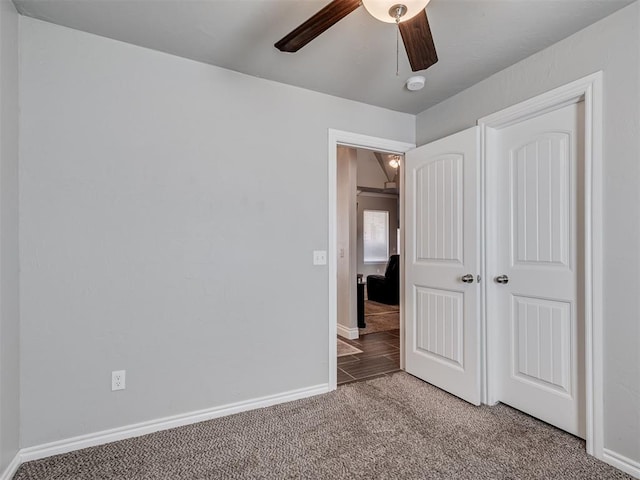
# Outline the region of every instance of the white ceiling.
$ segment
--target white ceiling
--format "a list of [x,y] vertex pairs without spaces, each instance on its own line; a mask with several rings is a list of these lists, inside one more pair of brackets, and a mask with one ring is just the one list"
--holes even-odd
[[329,2],[325,0],[13,0],[22,14],[92,33],[219,66],[244,73],[399,111],[416,114],[629,4],[634,0],[432,0],[427,10],[440,62],[422,73],[427,79],[426,87],[420,92],[408,92],[404,86],[406,79],[412,75],[402,44],[400,54],[400,75],[396,77],[396,26],[376,21],[361,7],[295,54],[284,54],[273,48],[274,43]]

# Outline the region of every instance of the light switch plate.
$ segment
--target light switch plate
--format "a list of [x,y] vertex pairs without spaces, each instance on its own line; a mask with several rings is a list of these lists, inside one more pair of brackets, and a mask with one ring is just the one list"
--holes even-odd
[[316,265],[326,265],[327,263],[327,252],[325,251],[314,251],[313,254],[313,264]]

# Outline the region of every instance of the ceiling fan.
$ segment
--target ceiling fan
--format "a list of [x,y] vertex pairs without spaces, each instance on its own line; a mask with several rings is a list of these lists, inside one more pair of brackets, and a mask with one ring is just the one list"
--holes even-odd
[[434,43],[430,29],[425,8],[430,0],[333,0],[326,6],[276,43],[275,47],[284,52],[296,52],[339,21],[358,8],[362,4],[371,15],[385,23],[397,23],[408,57],[413,72],[429,68],[438,61]]

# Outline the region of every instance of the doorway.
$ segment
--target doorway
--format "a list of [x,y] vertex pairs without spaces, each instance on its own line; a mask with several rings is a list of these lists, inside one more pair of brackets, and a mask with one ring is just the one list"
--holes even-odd
[[337,383],[341,384],[399,371],[399,331],[400,303],[399,292],[400,274],[399,267],[400,239],[399,179],[401,175],[402,155],[361,148],[338,146],[337,159],[337,212],[338,264],[337,283],[338,335],[337,342],[338,358]]
[[[364,149],[386,154],[402,155],[416,146],[412,144],[330,129],[328,147],[329,159],[328,163],[329,171],[329,247],[328,251],[329,271],[329,355],[328,363],[329,367],[329,389],[335,389],[337,385],[337,346],[336,341],[338,329],[338,304],[337,300],[338,284],[338,261],[340,252],[338,246],[337,185],[338,157],[337,152],[339,146]],[[403,368],[402,355],[403,347],[400,334],[398,341],[400,352],[400,367]],[[400,332],[402,332],[403,317],[401,312],[400,319]],[[399,175],[400,183],[398,188],[402,189],[402,175]],[[402,212],[402,198],[400,198],[400,212]],[[402,294],[402,281],[400,281],[401,296]],[[354,278],[352,283],[356,286],[356,279]],[[402,260],[400,259],[399,264],[401,269]],[[402,268],[399,275],[402,279]],[[401,245],[404,240],[400,238]],[[400,223],[404,223],[401,218]]]

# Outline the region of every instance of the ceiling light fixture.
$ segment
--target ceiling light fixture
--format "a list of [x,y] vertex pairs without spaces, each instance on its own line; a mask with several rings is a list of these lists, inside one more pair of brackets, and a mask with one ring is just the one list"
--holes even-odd
[[425,9],[430,0],[362,0],[362,3],[368,12],[375,18],[386,23],[396,23],[403,22],[412,18]]
[[396,76],[399,76],[399,63],[400,23],[404,22],[411,19],[416,16],[425,9],[430,0],[400,0],[404,3],[396,3],[398,0],[361,0],[364,7],[374,18],[386,23],[395,23],[397,27],[396,38]]
[[389,165],[393,168],[395,169],[399,167],[400,163],[400,156],[396,155],[394,155],[395,156],[392,156],[390,162],[389,160]]

